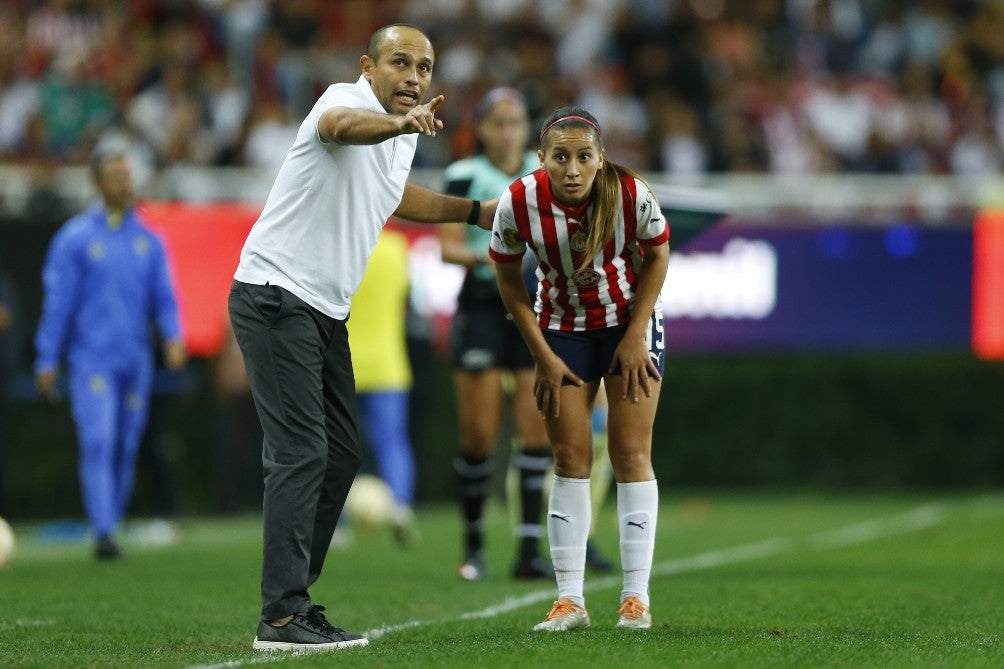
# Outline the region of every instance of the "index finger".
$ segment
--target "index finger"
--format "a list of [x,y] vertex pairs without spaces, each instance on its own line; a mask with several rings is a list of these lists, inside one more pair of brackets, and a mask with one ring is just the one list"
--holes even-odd
[[427,105],[430,111],[435,112],[438,107],[445,99],[445,98],[442,94],[437,96],[428,102]]

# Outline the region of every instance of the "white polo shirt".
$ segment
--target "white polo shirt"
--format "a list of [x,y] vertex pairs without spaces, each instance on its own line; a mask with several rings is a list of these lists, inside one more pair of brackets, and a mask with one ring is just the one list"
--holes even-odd
[[279,285],[322,312],[339,320],[347,317],[352,297],[363,277],[369,256],[385,223],[400,203],[417,145],[417,133],[402,135],[374,145],[343,145],[321,142],[317,130],[318,119],[328,109],[338,106],[369,109],[376,112],[386,113],[363,76],[355,84],[342,83],[329,86],[304,120],[274,182],[261,215],[252,228],[242,250],[235,278],[243,283]]

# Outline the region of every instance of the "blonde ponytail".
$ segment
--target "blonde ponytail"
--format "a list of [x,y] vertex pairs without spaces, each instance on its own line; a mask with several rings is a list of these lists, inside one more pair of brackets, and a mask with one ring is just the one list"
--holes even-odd
[[614,236],[617,221],[624,204],[621,183],[622,174],[639,180],[651,191],[651,187],[645,179],[632,169],[610,161],[605,161],[594,182],[594,205],[587,240],[585,255],[579,269],[591,266],[596,256]]

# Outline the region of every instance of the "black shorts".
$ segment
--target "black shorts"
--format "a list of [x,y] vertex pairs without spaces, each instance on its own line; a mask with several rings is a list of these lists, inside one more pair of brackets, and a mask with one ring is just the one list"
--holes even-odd
[[[564,331],[544,329],[543,333],[546,341],[557,356],[581,379],[586,382],[598,380],[608,373],[616,349],[623,337],[628,326],[622,325],[597,330],[583,331]],[[662,313],[654,312],[650,319],[646,340],[650,356],[660,375],[664,374],[665,364],[665,336]],[[619,375],[621,370],[617,368],[611,373]],[[562,385],[570,385],[572,382],[566,380]]]
[[453,320],[451,339],[452,361],[456,369],[475,372],[496,368],[511,370],[532,369],[535,363],[517,327],[499,300],[496,304],[460,304]]

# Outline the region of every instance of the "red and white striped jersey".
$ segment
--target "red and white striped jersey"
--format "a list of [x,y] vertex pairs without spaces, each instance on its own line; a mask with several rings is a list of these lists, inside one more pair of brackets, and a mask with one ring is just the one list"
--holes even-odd
[[654,196],[643,182],[629,175],[621,175],[622,204],[613,239],[595,256],[591,265],[581,269],[593,204],[591,199],[575,208],[558,203],[551,193],[548,174],[544,169],[539,169],[513,183],[501,197],[495,217],[489,252],[495,262],[519,262],[528,246],[536,257],[538,286],[534,305],[540,327],[555,330],[576,331],[595,330],[629,323],[642,257],[640,245],[655,246],[668,242],[669,228]]

